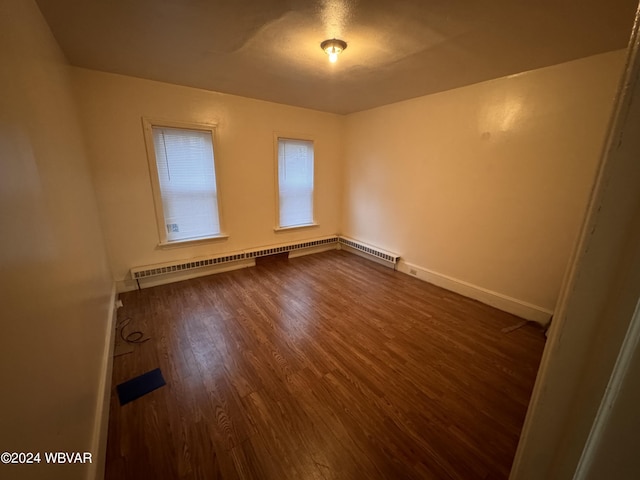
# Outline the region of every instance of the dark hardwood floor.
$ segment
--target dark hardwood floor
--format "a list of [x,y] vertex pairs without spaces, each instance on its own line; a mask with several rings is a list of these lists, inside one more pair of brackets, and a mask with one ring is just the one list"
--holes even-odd
[[[506,334],[500,330],[518,323],[521,319],[342,251],[333,251],[123,294],[119,319],[132,318],[131,328],[143,330],[151,338],[132,353],[115,358],[108,441],[106,479],[423,479],[507,479],[544,344],[544,333],[532,324]],[[168,385],[121,407],[114,388],[117,384],[160,366]]]

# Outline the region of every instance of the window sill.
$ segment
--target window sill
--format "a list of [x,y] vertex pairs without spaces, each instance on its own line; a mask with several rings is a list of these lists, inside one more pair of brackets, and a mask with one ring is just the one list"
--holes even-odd
[[160,242],[157,247],[161,249],[166,249],[191,246],[204,243],[229,239],[229,235],[223,234],[210,237],[193,239],[189,239],[167,242]]
[[320,225],[316,223],[315,223],[310,224],[298,225],[293,226],[281,227],[274,227],[274,231],[277,232],[284,232],[294,230],[308,228],[317,227]]

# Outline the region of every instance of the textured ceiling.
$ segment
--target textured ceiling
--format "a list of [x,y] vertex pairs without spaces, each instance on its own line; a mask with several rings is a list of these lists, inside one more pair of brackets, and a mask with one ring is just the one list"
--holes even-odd
[[[638,0],[338,0],[237,0],[36,0],[69,62],[78,66],[344,114],[626,47]],[[331,65],[319,45],[323,40],[337,36],[349,44],[336,63]]]

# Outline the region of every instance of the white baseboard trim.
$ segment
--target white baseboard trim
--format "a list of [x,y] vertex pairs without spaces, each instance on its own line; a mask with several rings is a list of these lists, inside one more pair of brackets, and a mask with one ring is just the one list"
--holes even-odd
[[104,478],[108,431],[109,411],[113,363],[113,353],[115,341],[115,330],[117,314],[116,302],[117,296],[115,281],[112,286],[105,334],[105,340],[99,382],[91,450],[93,457],[87,473],[87,480],[100,480]]
[[[255,266],[255,259],[245,259],[224,264],[200,268],[188,271],[171,273],[161,275],[140,280],[140,284],[141,288],[146,288],[187,280],[194,278]],[[138,287],[136,281],[132,279],[126,279],[117,282],[117,292],[121,293],[136,290]]]
[[521,300],[516,299],[452,277],[429,270],[407,262],[401,259],[398,263],[398,271],[451,291],[476,300],[527,320],[533,321],[545,327],[550,321],[553,312],[542,307],[531,304]]

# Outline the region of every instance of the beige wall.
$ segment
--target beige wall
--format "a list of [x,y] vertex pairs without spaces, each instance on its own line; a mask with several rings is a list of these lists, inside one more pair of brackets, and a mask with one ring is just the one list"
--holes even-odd
[[543,356],[511,473],[511,480],[564,479],[625,479],[639,477],[638,440],[640,424],[638,409],[640,391],[638,387],[640,332],[640,164],[640,42],[639,30],[640,23],[636,21],[631,38],[626,71],[621,85],[604,152],[599,161],[598,173],[578,244],[559,298],[557,309]]
[[403,270],[416,269],[418,276],[483,300],[535,320],[543,319],[553,310],[568,259],[575,240],[593,178],[625,53],[621,50],[349,115],[347,121],[345,148],[345,190],[342,233],[402,255],[404,261]]
[[[336,115],[186,87],[81,69],[74,69],[74,80],[96,181],[96,186],[114,277],[120,282],[127,277],[131,267],[189,258],[334,234],[338,232],[340,221],[340,207],[343,117]],[[218,125],[216,152],[224,230],[229,239],[193,246],[160,249],[141,120],[142,116],[184,122],[213,123]],[[274,131],[313,137],[315,141],[316,184],[315,210],[318,227],[275,233],[275,186]],[[130,280],[125,286],[131,288]]]
[[[550,316],[586,202],[622,62],[623,52],[610,53],[370,110],[345,117],[212,92],[83,69],[73,69],[73,77],[96,180],[96,186],[114,276],[122,288],[133,288],[127,272],[132,267],[340,233],[402,255],[401,271],[416,270],[417,276],[542,323]],[[222,213],[229,239],[206,244],[160,250],[141,122],[141,117],[218,124],[217,158],[220,178]],[[275,209],[273,131],[313,136],[316,140],[317,228],[275,234]]]
[[[94,194],[68,76],[68,67],[35,3],[30,0],[7,0],[0,3],[0,216],[2,228],[0,255],[0,301],[2,305],[0,344],[0,443],[2,451],[91,450],[95,415],[98,399],[112,282],[105,255]],[[87,472],[84,466],[52,467],[42,464],[22,467],[0,465],[0,478],[84,478]]]

